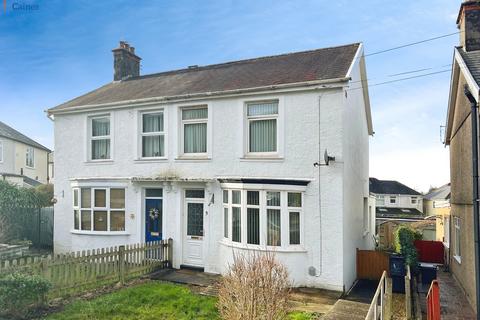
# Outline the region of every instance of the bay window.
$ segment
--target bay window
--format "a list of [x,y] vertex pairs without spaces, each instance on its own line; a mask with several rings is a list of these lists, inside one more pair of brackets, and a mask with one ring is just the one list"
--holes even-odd
[[233,242],[249,245],[253,245],[277,247],[285,247],[299,245],[301,244],[301,221],[303,213],[302,202],[302,192],[268,190],[232,189],[228,190],[224,189],[223,194],[224,238],[229,239]]
[[141,113],[141,143],[142,149],[141,154],[143,158],[156,158],[165,156],[165,143],[164,120],[164,115],[163,111],[156,111],[158,112],[146,113]]
[[208,112],[208,107],[196,107],[194,108],[183,108],[181,111],[181,123],[183,139],[183,154],[207,154],[207,134]]
[[98,116],[90,118],[90,160],[109,160],[111,157],[111,151],[110,120],[110,116]]
[[121,188],[73,188],[74,230],[91,231],[125,231],[125,189]]
[[241,242],[241,192],[237,190],[233,190],[232,193],[232,227],[232,241],[237,242]]
[[279,102],[276,101],[272,102],[266,102],[248,103],[247,108],[248,143],[248,153],[277,153],[277,149],[278,103]]

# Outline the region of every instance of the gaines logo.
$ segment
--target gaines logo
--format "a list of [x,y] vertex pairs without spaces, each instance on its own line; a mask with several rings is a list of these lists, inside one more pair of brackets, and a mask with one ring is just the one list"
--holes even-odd
[[[35,11],[40,9],[39,4],[35,4],[17,1],[16,1],[12,3],[11,7],[12,11]],[[3,0],[3,11],[6,12],[7,10],[7,0]]]

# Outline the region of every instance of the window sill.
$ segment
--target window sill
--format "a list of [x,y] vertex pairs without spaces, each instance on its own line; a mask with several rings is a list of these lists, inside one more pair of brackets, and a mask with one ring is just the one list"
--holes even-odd
[[209,157],[205,155],[206,156],[180,156],[176,158],[175,157],[175,161],[209,161],[213,160]]
[[454,254],[453,258],[458,262],[456,263],[461,264],[461,257],[459,256],[455,256]]
[[276,162],[283,162],[285,158],[277,156],[273,155],[269,156],[271,155],[245,155],[245,156],[240,158],[240,161],[257,161]]
[[266,246],[247,244],[240,243],[234,242],[224,238],[219,241],[220,244],[230,248],[235,248],[248,250],[261,251],[265,251],[265,250],[278,252],[305,253],[308,251],[301,245],[294,245],[283,247],[270,246]]
[[121,236],[130,235],[130,233],[125,231],[94,231],[76,230],[70,230],[70,233],[75,234],[82,235],[101,236]]
[[112,160],[89,160],[84,162],[87,165],[94,165],[101,164],[99,165],[105,164],[103,165],[112,164],[115,162]]
[[140,158],[134,159],[134,162],[137,163],[143,163],[160,162],[164,162],[168,161],[168,158],[164,157],[159,157],[153,158],[153,157],[151,158]]
[[444,247],[449,249],[449,242],[443,242]]

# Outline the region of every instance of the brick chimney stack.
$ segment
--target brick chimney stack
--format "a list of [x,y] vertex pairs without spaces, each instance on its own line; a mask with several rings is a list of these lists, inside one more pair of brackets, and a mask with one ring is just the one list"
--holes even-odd
[[471,1],[473,0],[464,0],[461,6],[459,14],[457,20],[457,25],[460,30],[460,44],[466,52],[471,51],[480,50],[480,0]]
[[114,81],[118,81],[126,79],[131,77],[135,77],[140,75],[140,60],[142,59],[135,54],[135,48],[131,46],[125,41],[120,41],[119,47],[112,50],[114,57]]

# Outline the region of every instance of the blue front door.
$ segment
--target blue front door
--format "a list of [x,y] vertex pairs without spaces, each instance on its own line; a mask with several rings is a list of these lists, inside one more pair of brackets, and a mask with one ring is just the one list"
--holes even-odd
[[145,234],[146,236],[145,240],[148,242],[162,240],[162,224],[163,220],[162,205],[162,199],[145,199],[145,210],[146,210],[145,214],[146,230]]

